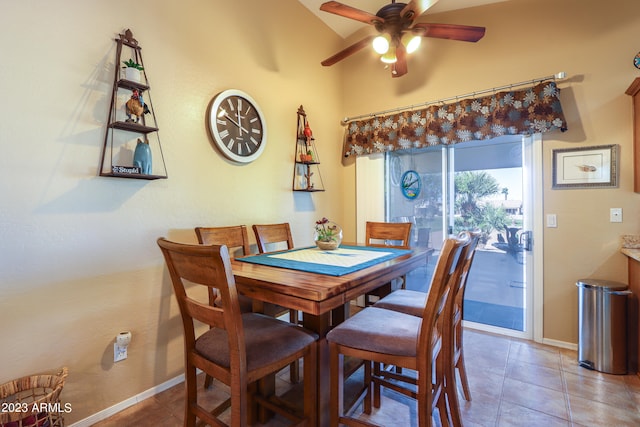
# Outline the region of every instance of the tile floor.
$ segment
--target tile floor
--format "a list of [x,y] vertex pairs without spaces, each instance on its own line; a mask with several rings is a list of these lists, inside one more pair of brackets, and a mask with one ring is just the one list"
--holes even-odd
[[[464,426],[468,427],[481,426],[599,426],[640,426],[640,379],[635,375],[617,376],[591,371],[577,366],[576,352],[538,344],[527,341],[465,329],[464,341],[472,398],[471,402],[461,401]],[[183,414],[183,386],[180,384],[94,425],[100,427],[134,427],[181,426]],[[360,416],[388,427],[417,426],[415,403],[392,391],[385,390],[381,407],[370,416]],[[226,397],[225,387],[218,383],[206,392],[206,398],[215,401]],[[278,377],[278,386],[281,390],[289,388],[287,372],[281,372]],[[271,427],[279,427],[287,424],[275,419],[266,424]]]

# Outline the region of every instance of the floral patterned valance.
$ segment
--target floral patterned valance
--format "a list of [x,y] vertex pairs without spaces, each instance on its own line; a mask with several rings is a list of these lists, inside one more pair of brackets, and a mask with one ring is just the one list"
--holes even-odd
[[566,123],[559,98],[559,90],[554,81],[547,81],[525,89],[498,92],[488,96],[461,100],[453,103],[426,106],[422,108],[348,123],[344,141],[343,152],[345,157],[439,145],[449,145],[467,141],[484,140],[505,135],[543,133],[558,129],[567,131]]

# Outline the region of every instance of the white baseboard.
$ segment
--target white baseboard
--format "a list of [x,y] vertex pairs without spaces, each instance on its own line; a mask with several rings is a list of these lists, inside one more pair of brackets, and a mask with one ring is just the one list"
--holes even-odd
[[103,410],[77,422],[76,422],[68,427],[89,427],[96,423],[105,419],[127,408],[166,390],[180,383],[184,382],[184,373],[178,376],[129,398],[123,401]]
[[572,343],[556,340],[545,338],[543,338],[542,343],[545,344],[553,346],[567,349],[577,351],[578,347],[578,345],[574,343]]
[[[513,337],[535,341],[530,338],[526,338],[522,337],[522,332],[518,331],[513,331],[488,325],[465,321],[463,319],[463,327],[468,329],[491,333],[508,337]],[[543,338],[540,343],[556,347],[577,351],[578,345],[575,343],[566,342],[547,338]]]

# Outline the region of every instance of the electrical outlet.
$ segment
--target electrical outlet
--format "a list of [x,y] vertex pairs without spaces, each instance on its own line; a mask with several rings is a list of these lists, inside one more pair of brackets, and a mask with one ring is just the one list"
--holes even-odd
[[127,357],[127,347],[121,347],[116,343],[114,343],[114,362],[118,362],[126,359]]
[[621,223],[622,221],[622,208],[611,208],[610,211],[610,222],[614,222]]

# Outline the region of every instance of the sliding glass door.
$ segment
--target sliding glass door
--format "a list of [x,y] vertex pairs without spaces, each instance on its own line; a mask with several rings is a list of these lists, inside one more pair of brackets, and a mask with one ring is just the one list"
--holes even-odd
[[463,318],[468,325],[524,337],[531,337],[531,322],[533,277],[532,272],[533,217],[530,211],[532,192],[530,157],[530,139],[518,136],[480,142],[476,141],[448,147],[440,146],[424,150],[402,153],[388,153],[386,161],[386,215],[388,221],[402,222],[413,221],[413,245],[433,248],[429,263],[409,276],[407,287],[426,291],[444,238],[467,229],[480,229],[482,236],[469,276],[465,299]]

